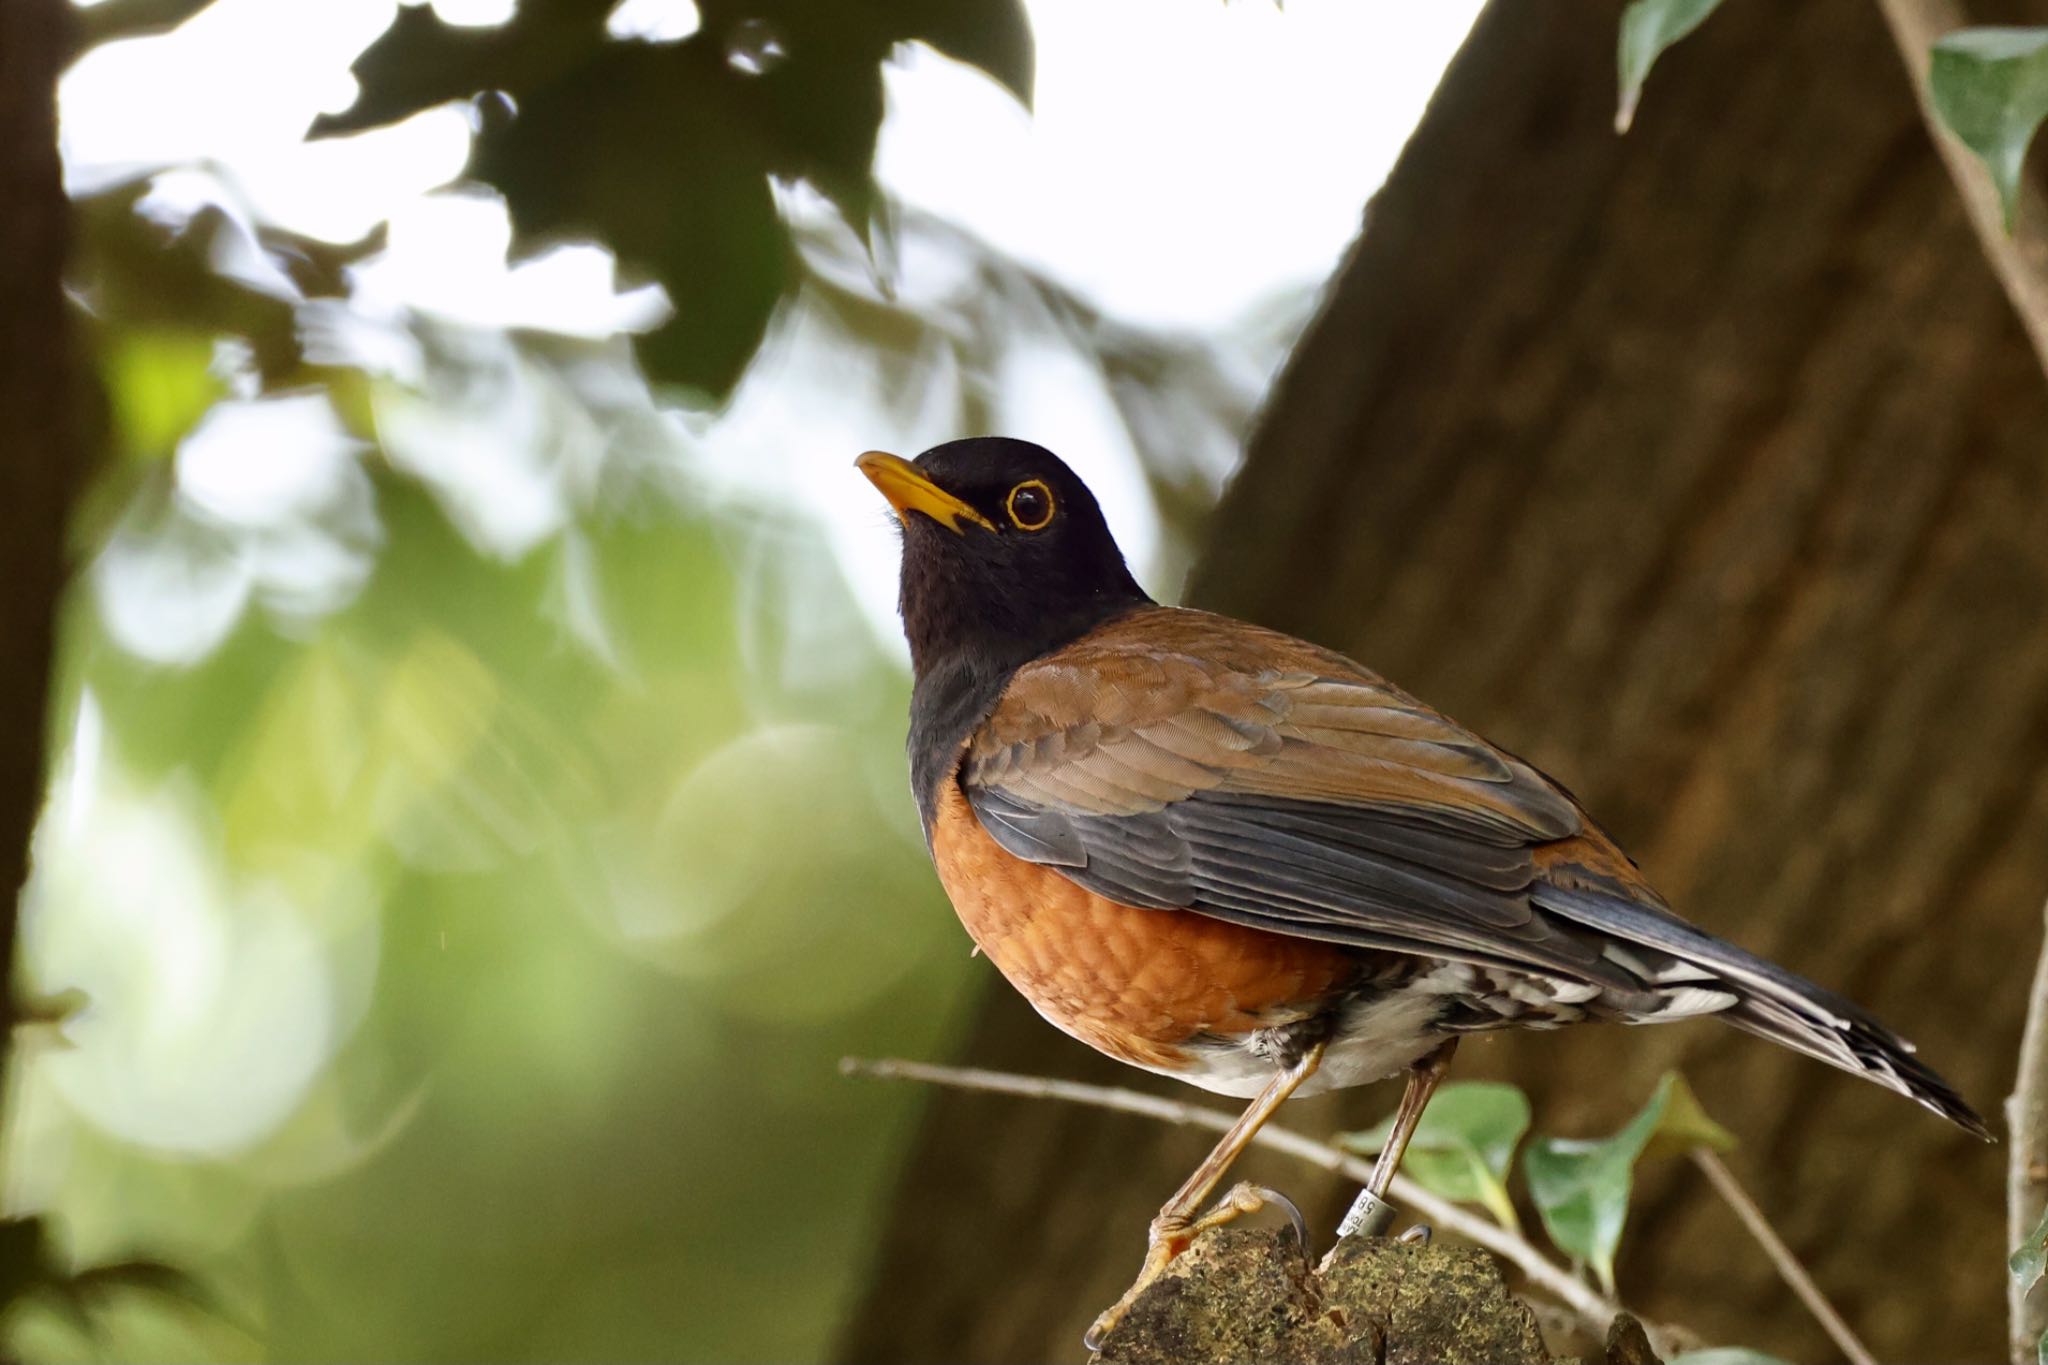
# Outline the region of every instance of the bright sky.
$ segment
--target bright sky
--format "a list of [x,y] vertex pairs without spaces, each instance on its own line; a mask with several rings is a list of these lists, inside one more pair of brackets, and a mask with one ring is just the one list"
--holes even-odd
[[977,74],[927,52],[915,52],[889,77],[890,115],[878,161],[879,175],[899,195],[962,224],[1023,260],[1038,264],[1124,320],[1167,327],[1220,329],[1281,288],[1325,278],[1356,229],[1365,199],[1384,177],[1478,9],[1474,0],[1405,4],[1344,0],[1142,0],[1030,0],[1029,9],[1038,46],[1035,114],[1027,115]]

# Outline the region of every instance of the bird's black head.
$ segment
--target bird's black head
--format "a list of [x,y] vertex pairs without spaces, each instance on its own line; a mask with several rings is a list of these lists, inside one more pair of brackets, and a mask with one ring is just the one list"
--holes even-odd
[[896,509],[902,528],[900,606],[917,676],[946,664],[982,673],[1013,669],[1150,600],[1133,579],[1092,494],[1064,462],[1040,446],[1021,440],[983,436],[936,445],[911,462],[875,451],[862,456],[856,464]]

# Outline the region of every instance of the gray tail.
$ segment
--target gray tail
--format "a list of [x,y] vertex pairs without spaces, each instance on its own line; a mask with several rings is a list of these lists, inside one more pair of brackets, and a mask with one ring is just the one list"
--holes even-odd
[[1688,1003],[1667,1016],[1712,1012],[1734,1026],[1900,1093],[1985,1141],[1994,1140],[1983,1120],[1946,1081],[1916,1057],[1914,1046],[1854,1004],[1794,974],[1700,930],[1662,909],[1591,891],[1544,886],[1533,897],[1545,909],[1607,939],[1606,955],[1644,980],[1647,987]]

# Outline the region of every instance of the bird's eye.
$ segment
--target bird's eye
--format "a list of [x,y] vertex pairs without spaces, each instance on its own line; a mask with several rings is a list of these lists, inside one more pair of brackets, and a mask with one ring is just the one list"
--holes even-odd
[[1006,512],[1012,524],[1020,530],[1031,532],[1042,530],[1052,521],[1055,508],[1053,496],[1049,488],[1042,480],[1032,479],[1018,485],[1011,490],[1006,499]]

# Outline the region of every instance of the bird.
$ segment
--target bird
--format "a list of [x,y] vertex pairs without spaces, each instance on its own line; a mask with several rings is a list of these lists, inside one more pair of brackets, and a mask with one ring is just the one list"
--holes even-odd
[[1391,1133],[1341,1234],[1378,1213],[1408,1141],[1463,1035],[1600,1020],[1644,1024],[1710,1016],[1895,1091],[1987,1141],[1985,1122],[1904,1040],[1855,1004],[1683,920],[1565,787],[1343,654],[1250,622],[1156,602],[1138,585],[1089,487],[1052,451],[1018,438],[983,436],[945,442],[910,460],[870,450],[855,464],[892,507],[901,535],[899,605],[913,672],[907,746],[912,791],[937,877],[978,951],[1053,1025],[1110,1057],[1250,1104],[1149,1226],[1146,1256],[1130,1291],[1097,1319],[1086,1340],[1096,1349],[1139,1295],[1202,1232],[1261,1205],[1273,1192],[1241,1184],[1203,1213],[1235,1158],[1287,1098],[1406,1076]]

